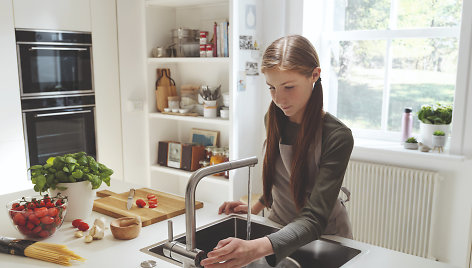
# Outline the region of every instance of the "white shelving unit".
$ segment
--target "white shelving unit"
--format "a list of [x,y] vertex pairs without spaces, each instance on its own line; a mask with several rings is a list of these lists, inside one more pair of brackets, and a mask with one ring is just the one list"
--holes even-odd
[[[187,58],[151,58],[151,52],[154,47],[161,46],[165,47],[171,43],[171,29],[183,28],[203,30],[213,33],[213,23],[228,20],[232,25],[232,0],[149,0],[144,2],[146,46],[146,96],[147,108],[146,112],[148,137],[150,183],[153,188],[177,194],[184,195],[189,176],[193,173],[182,170],[157,165],[157,157],[158,141],[173,140],[181,142],[190,142],[190,135],[192,128],[215,130],[219,131],[219,146],[228,146],[230,150],[230,155],[234,157],[234,146],[232,140],[233,121],[231,113],[229,119],[196,117],[164,114],[158,112],[156,107],[155,86],[157,68],[169,68],[171,72],[171,77],[175,80],[178,94],[180,95],[180,86],[184,84],[192,84],[216,86],[221,85],[222,92],[228,92],[232,97],[235,82],[232,74],[233,70],[232,45],[232,31],[229,32],[230,57],[201,58],[197,57]],[[233,185],[232,171],[229,178],[210,176],[202,180],[197,188],[196,199],[202,201],[221,202],[233,198]],[[231,96],[229,101],[233,101]]]

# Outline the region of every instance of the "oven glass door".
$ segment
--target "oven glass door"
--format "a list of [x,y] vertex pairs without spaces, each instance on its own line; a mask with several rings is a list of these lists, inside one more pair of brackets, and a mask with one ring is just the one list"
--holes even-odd
[[91,47],[87,45],[72,46],[68,46],[29,44],[18,44],[21,80],[21,90],[22,96],[40,95],[64,93],[80,93],[93,92],[92,83]]
[[96,154],[94,116],[94,108],[81,108],[77,109],[64,109],[52,111],[32,112],[24,112],[25,130],[28,144],[29,162],[29,166],[40,164],[44,164],[49,157],[78,152],[83,151],[95,158]]

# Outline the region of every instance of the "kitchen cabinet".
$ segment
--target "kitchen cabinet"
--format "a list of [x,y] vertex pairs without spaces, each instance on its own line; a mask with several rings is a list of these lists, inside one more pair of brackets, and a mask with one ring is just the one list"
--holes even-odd
[[15,28],[40,29],[59,30],[82,31],[91,31],[91,25],[90,0],[45,0],[41,1],[31,0],[13,0]]
[[11,1],[0,1],[0,45],[1,43],[0,55],[0,125],[2,129],[0,132],[0,169],[5,172],[0,179],[0,194],[5,192],[29,188],[31,183],[27,180],[26,173],[26,168],[25,145],[23,137],[20,97],[17,60],[16,55],[16,46],[14,26],[13,9]]

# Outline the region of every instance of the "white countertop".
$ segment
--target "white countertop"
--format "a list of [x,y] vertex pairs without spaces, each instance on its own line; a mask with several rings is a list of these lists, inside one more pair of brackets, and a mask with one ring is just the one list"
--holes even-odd
[[[84,242],[83,238],[79,239],[74,237],[75,228],[72,227],[70,222],[64,222],[63,226],[51,237],[47,238],[42,242],[62,244],[87,260],[83,263],[77,261],[77,267],[122,267],[139,268],[142,261],[155,260],[158,268],[173,267],[177,266],[139,251],[143,248],[167,239],[167,221],[163,221],[142,228],[140,235],[134,239],[125,241],[114,239],[109,229],[105,232],[105,238],[88,244]],[[387,267],[444,268],[453,266],[398,252],[348,239],[332,236],[325,236],[325,238],[340,242],[348,246],[362,250],[362,252],[342,267]],[[13,267],[17,268],[28,267],[61,267],[57,265],[25,257],[4,254],[0,254],[0,267]],[[204,225],[225,217],[225,215],[217,215],[218,204],[205,203],[203,208],[196,211],[197,219],[197,227]],[[14,228],[6,212],[0,213],[0,224],[1,236],[17,238],[23,238],[22,234]],[[10,201],[25,196],[35,195],[33,189],[9,194],[0,195],[0,204],[5,204]],[[172,218],[175,236],[185,232],[185,214]],[[131,186],[120,181],[112,181],[111,187],[103,188],[118,192],[127,192]],[[112,218],[92,211],[92,215],[85,221],[91,224],[96,217],[105,217],[109,222]]]

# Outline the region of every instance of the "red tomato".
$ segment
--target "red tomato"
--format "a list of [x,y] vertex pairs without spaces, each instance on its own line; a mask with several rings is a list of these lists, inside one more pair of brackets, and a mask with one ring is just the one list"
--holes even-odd
[[87,231],[89,229],[89,225],[88,224],[84,222],[80,222],[78,226],[78,229],[81,231]]
[[157,207],[157,204],[155,203],[149,203],[149,208],[153,208]]
[[36,205],[32,202],[28,204],[27,207],[28,209],[32,209],[36,208]]
[[51,208],[55,206],[52,202],[47,202],[45,206],[48,208]]
[[30,230],[32,230],[35,226],[32,222],[28,222],[26,225],[26,228]]
[[58,211],[57,208],[53,207],[54,208],[49,208],[48,211],[48,215],[52,217],[56,217],[54,216],[58,215]]
[[40,232],[39,233],[38,235],[43,238],[48,237],[49,236],[49,232],[45,230],[44,230]]
[[153,194],[148,194],[147,197],[147,199],[156,199],[156,196]]
[[142,207],[146,206],[146,202],[142,199],[137,199],[136,201],[136,205],[141,208],[144,208]]
[[34,233],[38,233],[42,231],[42,230],[41,226],[37,226],[31,231]]
[[20,204],[18,203],[13,203],[11,208],[14,209],[20,206]]
[[157,204],[158,203],[157,200],[153,199],[152,200],[148,200],[148,204]]
[[54,222],[54,218],[50,216],[45,216],[40,219],[41,223],[46,224],[50,224]]
[[76,228],[78,228],[80,222],[82,222],[82,220],[80,219],[76,219],[72,221],[72,226]]
[[61,219],[58,215],[55,219],[55,225],[58,226],[61,224]]
[[44,201],[40,201],[39,203],[39,207],[44,207],[45,206],[45,202]]
[[21,213],[16,213],[14,217],[13,216],[13,220],[15,224],[20,226],[24,226],[26,222],[26,220],[23,214]]
[[21,205],[17,207],[16,210],[17,211],[21,211],[25,209],[25,206]]
[[62,200],[60,199],[56,201],[55,205],[58,206],[62,206],[63,204]]
[[35,211],[35,215],[39,218],[41,218],[47,215],[48,211],[49,210],[45,207],[40,207],[42,208],[35,208],[34,213]]

